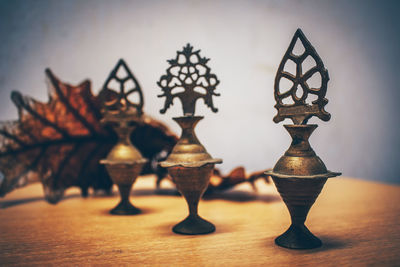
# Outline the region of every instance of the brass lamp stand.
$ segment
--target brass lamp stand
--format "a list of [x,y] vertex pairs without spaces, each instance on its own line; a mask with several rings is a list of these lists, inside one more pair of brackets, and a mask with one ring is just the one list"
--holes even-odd
[[[107,170],[110,175],[112,180],[118,187],[121,199],[118,205],[110,211],[111,214],[118,215],[132,215],[139,214],[141,210],[132,205],[129,199],[132,186],[147,160],[143,158],[139,151],[132,145],[130,138],[131,133],[134,128],[133,123],[139,121],[142,115],[143,99],[141,89],[131,72],[123,60],[120,60],[108,78],[100,94],[102,101],[104,118],[102,122],[111,124],[118,135],[119,139],[118,143],[113,147],[106,158],[99,162],[105,165]],[[139,97],[139,104],[131,103],[128,97],[132,94],[137,94]],[[113,80],[119,81],[120,87],[114,90],[109,86]],[[131,79],[136,87],[133,88],[126,88],[125,83]],[[121,78],[118,74],[122,67],[128,76]]]
[[[341,175],[341,173],[328,171],[325,165],[310,146],[308,139],[318,125],[306,123],[312,116],[316,116],[322,120],[326,121],[330,120],[330,114],[325,111],[324,107],[329,101],[325,98],[329,77],[322,61],[311,44],[298,28],[279,67],[275,80],[274,96],[277,102],[275,106],[278,112],[273,121],[277,123],[287,118],[291,119],[295,125],[283,125],[292,137],[292,142],[288,150],[278,161],[272,171],[265,172],[273,177],[272,178],[291,215],[291,225],[287,231],[275,239],[275,243],[280,246],[293,249],[309,249],[321,246],[322,242],[308,230],[304,224],[308,213],[328,178]],[[316,73],[321,75],[321,86],[317,88],[312,88],[307,84],[307,80]],[[310,55],[315,61],[316,65],[303,73],[302,68],[303,62]],[[295,75],[284,71],[285,64],[289,61],[293,61],[297,66]],[[282,79],[286,79],[292,82],[293,86],[288,91],[283,92],[279,85]],[[301,42],[306,50],[300,55],[296,55],[292,52],[296,42]],[[306,100],[311,93],[318,98],[310,103]],[[283,104],[284,98],[291,98],[292,104]],[[303,91],[301,95],[297,94],[299,90]]]
[[[159,97],[166,96],[165,107],[160,111],[164,114],[173,102],[173,98],[177,97],[181,100],[183,108],[184,116],[172,118],[178,123],[182,130],[181,137],[166,160],[160,163],[161,166],[167,168],[168,172],[180,193],[184,196],[189,208],[189,216],[172,228],[175,233],[193,235],[210,233],[215,231],[215,226],[198,215],[198,204],[209,183],[215,164],[222,163],[222,159],[213,159],[196,137],[194,129],[197,124],[204,117],[198,116],[194,116],[195,110],[195,105],[198,98],[202,98],[207,105],[215,112],[217,111],[212,102],[212,95],[218,95],[214,91],[219,82],[216,76],[210,73],[210,69],[206,64],[209,59],[203,58],[199,55],[200,50],[193,52],[193,47],[188,44],[182,51],[178,51],[176,59],[169,60],[170,66],[167,70],[167,74],[162,76],[158,84],[162,89],[164,94]],[[179,87],[180,92],[176,93],[172,92]],[[199,88],[203,89],[204,93]]]

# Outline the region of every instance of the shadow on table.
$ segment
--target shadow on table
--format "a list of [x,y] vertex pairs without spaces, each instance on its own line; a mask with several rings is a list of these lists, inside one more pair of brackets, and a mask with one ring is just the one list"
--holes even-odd
[[321,247],[313,249],[290,249],[282,247],[277,246],[274,241],[276,237],[274,237],[268,240],[268,243],[273,244],[278,247],[278,248],[291,253],[302,254],[311,254],[326,251],[333,250],[337,250],[347,248],[352,246],[355,245],[351,243],[354,241],[340,239],[340,238],[330,236],[326,236],[322,235],[317,237],[320,238],[322,242],[323,243]]
[[210,200],[219,199],[236,202],[249,202],[254,201],[269,202],[273,202],[280,201],[281,199],[278,195],[266,194],[258,194],[254,192],[245,191],[239,190],[230,190],[232,191],[228,191],[216,192],[210,195],[206,195],[202,198],[206,201]]
[[[29,198],[17,199],[5,201],[0,202],[0,209],[4,209],[19,205],[32,203],[34,202],[43,201],[47,203],[48,203],[45,199],[44,197],[33,197]],[[68,199],[70,199],[80,197],[80,194],[72,194],[63,197],[63,200]]]
[[219,223],[204,216],[202,216],[202,218],[208,220],[214,224],[216,228],[215,232],[204,234],[192,235],[178,234],[174,232],[173,232],[172,228],[186,217],[187,216],[182,216],[184,217],[178,217],[162,223],[152,226],[154,227],[154,231],[157,232],[157,235],[162,236],[171,237],[195,239],[200,237],[202,236],[215,235],[227,233],[233,233],[236,231],[237,227],[234,225],[227,223]]
[[[213,192],[212,194],[208,194],[203,197],[203,201],[218,200],[225,200],[235,202],[247,202],[256,201],[267,202],[267,203],[279,201],[281,200],[279,196],[275,195],[268,194],[264,194],[260,195],[254,192],[245,191],[239,190],[227,190],[229,191]],[[169,196],[180,197],[180,193],[175,189],[134,189],[130,195],[137,196]],[[41,201],[45,201],[47,202],[43,196],[35,197],[2,201],[0,204],[0,209],[4,209],[25,204]],[[82,196],[78,193],[64,196],[60,202],[65,200],[70,199],[81,197]],[[110,195],[95,195],[91,195],[92,198],[99,198],[110,197]],[[111,196],[118,196],[118,192],[114,192]]]
[[323,243],[322,247],[313,250],[316,251],[322,251],[334,249],[341,249],[346,248],[351,246],[350,240],[343,240],[335,237],[327,236],[319,236],[319,237]]
[[136,206],[134,202],[131,204],[135,205],[135,207],[139,208],[141,212],[137,214],[111,214],[110,212],[113,207],[114,206],[110,206],[109,208],[102,209],[100,212],[101,215],[116,217],[135,217],[144,215],[151,214],[159,212],[160,211],[152,207],[150,207]]
[[[212,192],[214,193],[204,195],[203,198],[204,201],[215,200],[225,200],[235,202],[248,202],[252,201],[273,202],[279,201],[282,199],[278,195],[266,194],[258,194],[254,192],[247,191],[241,190],[227,190],[229,191]],[[137,189],[139,190],[134,190],[132,195],[137,196],[148,196],[152,195],[167,196],[180,196],[180,193],[175,189]]]

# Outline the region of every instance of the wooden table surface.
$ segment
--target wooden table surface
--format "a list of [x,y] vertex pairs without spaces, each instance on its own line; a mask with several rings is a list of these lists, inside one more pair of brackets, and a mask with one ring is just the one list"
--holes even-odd
[[272,184],[268,185],[261,181],[257,181],[258,193],[254,193],[246,183],[232,190],[202,201],[199,209],[202,216],[215,224],[217,229],[215,233],[201,236],[185,236],[172,233],[170,228],[187,215],[186,203],[181,197],[171,194],[172,190],[164,190],[161,195],[154,192],[154,177],[140,177],[135,185],[132,202],[144,210],[143,214],[135,216],[112,216],[107,213],[118,201],[118,195],[107,197],[93,196],[85,199],[80,197],[77,190],[71,189],[64,200],[55,206],[44,201],[40,183],[17,190],[0,200],[0,265],[126,265],[182,265],[211,266],[219,265],[234,266],[260,265],[277,266],[300,265],[357,265],[400,266],[400,187],[347,178],[329,179],[316,203],[311,210],[306,224],[313,233],[322,239],[324,244],[321,248],[310,250],[290,250],[274,245],[274,238],[285,231],[289,224],[289,214]]

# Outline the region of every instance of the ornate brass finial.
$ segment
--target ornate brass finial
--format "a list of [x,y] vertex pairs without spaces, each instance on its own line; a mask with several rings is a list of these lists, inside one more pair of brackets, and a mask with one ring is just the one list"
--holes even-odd
[[[104,85],[99,95],[100,99],[102,99],[103,113],[109,116],[133,116],[131,115],[141,116],[143,112],[143,104],[144,104],[142,91],[138,82],[122,58],[120,59],[117,64],[111,72]],[[138,103],[132,102],[131,98],[136,94],[138,97]]]
[[[140,152],[135,148],[131,142],[130,137],[135,126],[129,123],[139,119],[142,114],[143,102],[143,97],[141,89],[137,81],[129,69],[124,61],[120,59],[117,64],[108,77],[99,95],[102,106],[102,110],[104,117],[103,122],[113,122],[113,128],[119,137],[119,141],[111,150],[105,159],[100,160],[100,163],[105,165],[108,172],[114,184],[118,186],[121,199],[118,205],[110,211],[111,214],[118,215],[132,215],[139,214],[141,210],[132,205],[129,199],[131,189],[135,181],[147,160],[143,158]],[[132,102],[128,97],[136,93],[139,97],[138,103]]]
[[[274,89],[274,95],[277,102],[275,106],[279,113],[273,119],[275,123],[282,121],[286,118],[290,118],[295,125],[303,124],[307,124],[307,122],[312,116],[316,116],[324,121],[328,121],[330,118],[330,114],[324,110],[324,106],[329,102],[325,97],[327,89],[327,84],[329,80],[328,72],[315,49],[307,39],[301,29],[298,29],[294,35],[290,44],[281,62],[276,75]],[[307,80],[311,78],[315,73],[319,73],[321,76],[321,86],[318,88],[312,88],[307,84]],[[316,65],[310,69],[303,73],[302,65],[304,61],[310,55],[315,61]],[[282,79],[287,79],[293,83],[292,87],[283,93],[280,87],[280,83]],[[284,69],[288,61],[293,61],[296,65],[296,73],[294,74],[285,71]],[[305,51],[300,55],[295,55],[293,52],[295,45],[299,40],[304,47]],[[314,102],[313,100],[310,106],[306,101],[310,94],[312,94],[318,97]],[[286,98],[291,98],[294,104],[284,104],[283,101]]]
[[[291,215],[291,224],[287,231],[275,239],[275,243],[280,246],[293,249],[309,249],[318,247],[322,245],[321,240],[312,234],[304,224],[311,207],[316,200],[328,178],[341,175],[341,173],[329,171],[322,160],[316,154],[309,142],[309,138],[318,125],[314,124],[306,124],[309,118],[316,116],[325,121],[330,120],[330,114],[325,111],[324,107],[328,101],[325,97],[329,78],[328,73],[315,50],[299,28],[295,34],[283,58],[276,75],[274,91],[278,113],[273,119],[277,123],[289,117],[295,125],[283,125],[292,137],[292,142],[289,148],[274,166],[273,170],[267,172],[272,178]],[[321,88],[310,88],[306,80],[318,72],[321,76]],[[302,65],[309,55],[315,60],[317,64],[303,74]],[[280,81],[284,78],[294,83],[287,92],[280,92]],[[289,59],[296,64],[296,74],[294,75],[283,70]],[[295,45],[299,40],[303,44],[305,51],[300,55],[293,54]],[[310,94],[316,95],[317,99],[310,104],[306,102]],[[293,104],[284,104],[283,99],[291,97]],[[297,93],[299,85],[302,89],[302,94]]]
[[207,66],[208,58],[202,57],[200,55],[200,50],[193,51],[193,47],[189,44],[187,44],[182,51],[177,51],[177,55],[175,59],[167,60],[170,66],[167,70],[167,74],[162,76],[157,83],[162,89],[164,93],[157,97],[166,97],[164,108],[159,111],[164,114],[172,104],[175,97],[178,97],[181,101],[183,109],[184,115],[189,115],[193,116],[195,112],[195,106],[196,102],[199,98],[203,99],[205,104],[214,112],[219,111],[214,106],[212,97],[221,95],[215,92],[216,86],[220,83],[216,75],[211,73],[211,69]]
[[174,233],[195,235],[196,234],[207,234],[215,231],[215,226],[198,215],[198,204],[209,183],[215,164],[223,163],[221,159],[214,159],[200,142],[196,136],[195,131],[195,127],[199,121],[204,118],[201,116],[194,116],[195,110],[195,106],[197,99],[202,98],[207,106],[214,112],[218,112],[212,101],[212,96],[220,95],[214,92],[219,81],[215,75],[210,73],[210,68],[205,64],[210,60],[199,55],[200,50],[194,51],[192,45],[188,44],[182,51],[178,51],[176,58],[168,61],[171,65],[167,70],[167,74],[162,76],[158,84],[165,93],[158,97],[166,97],[164,108],[159,111],[164,114],[172,103],[174,98],[177,97],[181,100],[183,109],[184,116],[173,118],[179,125],[182,130],[181,136],[171,153],[165,161],[160,162],[160,166],[168,169],[168,172],[180,193],[184,196],[189,208],[189,215],[182,221],[173,227]]

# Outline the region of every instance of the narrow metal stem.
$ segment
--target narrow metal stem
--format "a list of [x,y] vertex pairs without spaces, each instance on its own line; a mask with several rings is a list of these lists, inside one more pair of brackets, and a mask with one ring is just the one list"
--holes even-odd
[[119,193],[120,191],[121,203],[122,203],[126,204],[131,202],[130,201],[129,199],[131,188],[132,188],[132,184],[130,185],[118,185]]
[[198,216],[198,209],[199,199],[197,200],[191,199],[189,202],[189,199],[186,199],[187,203],[188,203],[189,215],[192,216]]

